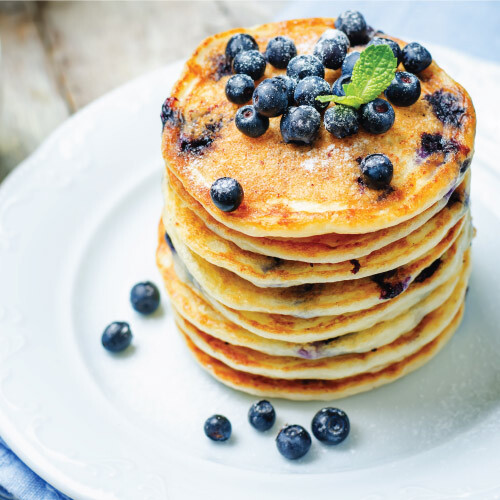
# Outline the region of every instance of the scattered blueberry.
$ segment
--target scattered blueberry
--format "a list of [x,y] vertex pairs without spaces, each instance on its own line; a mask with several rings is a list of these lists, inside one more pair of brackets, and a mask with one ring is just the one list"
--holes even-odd
[[360,166],[364,182],[369,187],[373,189],[384,189],[388,187],[393,177],[393,166],[391,161],[386,155],[377,153],[377,154],[368,155],[362,160]]
[[264,56],[257,50],[249,50],[237,54],[233,61],[233,71],[236,73],[241,73],[249,75],[253,80],[257,80],[263,76],[266,66],[266,62]]
[[294,93],[297,82],[293,79],[285,75],[279,75],[272,78],[281,82],[282,82],[286,89],[288,100],[289,105],[293,105],[294,103]]
[[321,117],[318,111],[313,106],[301,106],[297,107],[292,107],[288,108],[287,112],[282,116],[280,124],[280,130],[283,138],[286,143],[311,144],[316,137],[320,127],[321,121]]
[[349,45],[349,42],[344,33],[337,30],[329,30],[329,31],[341,33],[345,37],[335,36],[336,35],[321,37],[316,44],[314,50],[314,54],[323,64],[326,68],[333,69],[337,69],[341,67],[346,56]]
[[256,111],[261,115],[268,117],[274,117],[282,115],[288,109],[288,94],[286,86],[284,82],[278,79],[270,78],[271,79],[266,79],[259,84],[253,93],[253,105]]
[[213,202],[222,212],[231,212],[237,209],[243,200],[243,189],[237,180],[229,177],[223,177],[216,180],[212,185],[210,189],[210,195]]
[[428,67],[432,62],[432,57],[429,51],[417,42],[412,42],[404,47],[402,51],[402,60],[404,67],[408,72],[413,73],[418,73],[422,71]]
[[324,119],[324,123],[326,130],[336,137],[339,138],[343,138],[357,133],[359,129],[359,116],[357,110],[351,107],[338,104],[330,108],[325,112]]
[[271,65],[279,69],[285,69],[291,59],[297,55],[297,51],[294,43],[288,36],[278,36],[269,40],[265,53],[265,58]]
[[253,404],[250,408],[248,414],[248,419],[251,425],[256,429],[260,431],[266,431],[270,429],[275,423],[276,415],[275,411],[272,405],[269,401],[265,400],[261,400]]
[[349,433],[350,429],[350,424],[349,419],[346,413],[338,408],[326,407],[317,412],[312,421],[312,431],[315,437],[320,441],[329,445],[336,445],[345,440]]
[[368,46],[373,45],[384,45],[384,44],[389,46],[393,52],[394,56],[397,60],[398,66],[402,61],[402,52],[399,44],[392,40],[387,38],[379,37],[374,37],[368,44]]
[[158,288],[151,282],[148,281],[144,282],[138,283],[132,287],[130,294],[130,300],[133,308],[138,312],[145,315],[151,314],[158,308],[160,301],[160,294]]
[[363,15],[357,11],[348,10],[339,15],[339,16],[335,21],[335,28],[336,28],[344,32],[348,37],[352,45],[365,44],[368,38],[367,29],[367,25]]
[[393,109],[389,102],[380,98],[376,98],[368,103],[361,106],[360,111],[361,123],[364,129],[373,134],[382,134],[389,130],[393,125],[395,118],[395,114]]
[[249,76],[245,74],[236,74],[229,78],[226,84],[225,91],[228,100],[236,104],[243,104],[247,102],[251,99],[254,89],[254,83],[253,79]]
[[293,58],[288,64],[286,72],[287,76],[299,80],[309,76],[318,76],[324,79],[325,72],[324,66],[318,58],[312,55],[300,55]]
[[419,99],[421,92],[421,87],[419,79],[414,74],[402,71],[400,72],[396,72],[393,80],[389,86],[385,91],[385,95],[391,103],[397,106],[409,106],[415,103]]
[[462,118],[465,112],[462,101],[457,95],[442,90],[438,90],[431,94],[425,95],[423,99],[430,103],[435,114],[439,120],[445,124],[449,124],[457,127],[460,126]]
[[294,99],[297,105],[305,105],[314,106],[318,111],[328,108],[329,102],[322,103],[315,98],[321,95],[331,95],[331,90],[330,85],[322,78],[315,76],[309,76],[299,81],[294,92]]
[[276,444],[279,452],[286,458],[292,460],[300,458],[308,452],[312,443],[309,433],[300,425],[290,425],[281,429],[276,439]]
[[132,333],[129,324],[125,322],[113,322],[107,326],[102,335],[101,341],[104,348],[111,352],[119,352],[128,348],[132,340]]
[[332,94],[335,95],[340,96],[344,96],[345,92],[343,88],[343,85],[348,85],[351,81],[351,74],[343,74],[333,83],[332,88]]
[[341,71],[343,76],[344,75],[352,75],[352,74],[354,67],[360,56],[360,52],[355,51],[357,52],[352,52],[347,55],[342,64]]
[[235,124],[239,131],[250,137],[256,138],[264,134],[267,130],[269,126],[269,119],[266,117],[258,114],[253,105],[247,105],[239,109],[236,114],[235,120]]
[[224,416],[220,415],[213,415],[206,420],[204,426],[204,431],[207,437],[214,441],[225,441],[229,439],[231,435],[232,429],[230,421]]
[[258,45],[254,38],[247,34],[243,33],[239,33],[231,37],[226,46],[225,53],[227,58],[231,61],[235,58],[237,54],[244,51],[253,50],[258,50]]

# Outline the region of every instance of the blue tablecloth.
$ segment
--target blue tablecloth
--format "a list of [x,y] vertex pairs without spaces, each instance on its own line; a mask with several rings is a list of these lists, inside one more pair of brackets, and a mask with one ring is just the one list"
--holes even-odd
[[[471,1],[467,2],[447,1],[435,2],[355,1],[321,2],[317,1],[290,2],[278,16],[276,20],[305,17],[336,16],[347,8],[361,11],[371,26],[410,41],[425,41],[446,46],[489,61],[500,62],[500,37],[497,30],[500,19],[500,2]],[[0,438],[0,500],[70,500],[66,496],[58,492],[46,483],[18,459]]]

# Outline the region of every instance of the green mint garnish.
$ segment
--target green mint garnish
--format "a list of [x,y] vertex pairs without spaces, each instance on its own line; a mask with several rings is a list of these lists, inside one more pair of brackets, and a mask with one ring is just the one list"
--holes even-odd
[[397,65],[397,60],[391,49],[388,45],[370,45],[361,54],[353,69],[351,83],[342,85],[346,96],[327,95],[329,96],[318,96],[316,99],[321,102],[333,102],[353,107],[357,109],[363,104],[367,103],[373,100],[388,87],[393,80]]

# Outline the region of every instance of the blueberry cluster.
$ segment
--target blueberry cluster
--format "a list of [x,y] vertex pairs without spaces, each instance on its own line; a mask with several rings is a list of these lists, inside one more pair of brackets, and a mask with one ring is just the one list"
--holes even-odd
[[[158,309],[160,302],[160,294],[158,289],[154,283],[147,281],[138,283],[131,288],[130,297],[130,301],[133,308],[142,315],[150,315]],[[123,351],[129,347],[132,341],[133,336],[130,326],[127,322],[115,321],[108,325],[105,329],[101,337],[101,341],[104,348],[109,351],[115,353]]]
[[[338,445],[346,439],[350,431],[350,423],[347,414],[338,408],[326,407],[316,413],[311,424],[312,433],[319,441],[326,445]],[[276,445],[279,453],[287,459],[294,460],[302,457],[308,452],[312,444],[311,436],[305,428],[299,425],[286,425],[279,432],[276,438]],[[272,428],[276,419],[276,413],[272,404],[267,399],[253,403],[248,413],[249,422],[257,431],[264,432]],[[226,441],[231,437],[232,431],[231,422],[223,415],[214,415],[205,420],[204,431],[207,437],[214,441]]]

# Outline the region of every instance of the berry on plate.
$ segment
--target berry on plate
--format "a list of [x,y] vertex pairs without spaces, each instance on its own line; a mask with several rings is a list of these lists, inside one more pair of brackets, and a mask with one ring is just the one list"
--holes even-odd
[[138,312],[145,315],[150,314],[157,310],[160,302],[160,294],[158,289],[155,284],[149,281],[141,282],[133,286],[130,293],[130,300],[133,308]]
[[231,435],[232,431],[231,423],[225,416],[219,415],[213,415],[206,420],[204,426],[204,431],[207,437],[214,441],[225,441],[229,439]]
[[312,442],[310,435],[301,425],[289,425],[281,429],[276,439],[276,444],[279,452],[286,458],[292,460],[300,458],[308,452],[311,446]]
[[103,347],[109,351],[114,353],[123,351],[130,346],[132,339],[132,333],[129,324],[125,322],[113,322],[107,326],[102,335],[101,340]]

